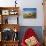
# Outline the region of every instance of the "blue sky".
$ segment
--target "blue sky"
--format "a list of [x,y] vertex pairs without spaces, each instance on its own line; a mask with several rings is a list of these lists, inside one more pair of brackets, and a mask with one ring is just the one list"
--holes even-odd
[[36,8],[25,8],[22,10],[26,13],[29,13],[27,12],[31,13],[36,12]]
[[25,8],[22,10],[29,12],[36,12],[36,8]]

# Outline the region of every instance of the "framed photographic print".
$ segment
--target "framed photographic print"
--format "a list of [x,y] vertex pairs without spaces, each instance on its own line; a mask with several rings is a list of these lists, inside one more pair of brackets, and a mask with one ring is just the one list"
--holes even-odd
[[9,15],[9,10],[2,10],[2,15]]
[[37,11],[36,8],[23,8],[23,18],[36,18]]

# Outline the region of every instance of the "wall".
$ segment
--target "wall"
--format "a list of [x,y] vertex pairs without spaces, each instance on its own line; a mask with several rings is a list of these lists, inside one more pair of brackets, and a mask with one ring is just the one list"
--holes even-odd
[[16,0],[0,0],[0,6],[3,7],[7,7],[14,6],[15,3],[13,2]]
[[[43,0],[23,0],[25,1],[21,0],[17,0],[18,4],[20,8],[20,13],[19,24],[22,26],[43,26],[44,22],[43,24],[43,16],[44,18],[43,13],[43,8],[42,4]],[[37,18],[35,19],[24,19],[22,15],[23,15],[22,12],[23,14],[23,10],[21,9],[26,8],[31,8],[29,7],[33,8],[37,8]],[[15,5],[14,1],[16,0],[8,0],[10,1],[6,0],[0,0],[0,6],[5,7],[3,6],[8,7],[6,6],[10,7],[8,6],[14,6]]]

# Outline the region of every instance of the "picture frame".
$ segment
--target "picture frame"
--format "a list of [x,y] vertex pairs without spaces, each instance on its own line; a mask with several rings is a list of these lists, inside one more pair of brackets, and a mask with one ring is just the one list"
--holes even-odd
[[16,15],[18,12],[14,10],[10,10],[9,13],[11,15]]
[[9,10],[2,10],[2,15],[9,15]]
[[32,18],[36,18],[37,14],[36,16],[37,12],[37,9],[35,8],[23,8],[23,17],[24,19],[28,18],[28,19]]

